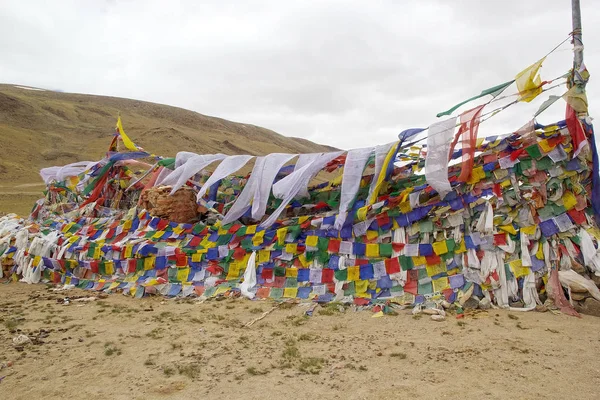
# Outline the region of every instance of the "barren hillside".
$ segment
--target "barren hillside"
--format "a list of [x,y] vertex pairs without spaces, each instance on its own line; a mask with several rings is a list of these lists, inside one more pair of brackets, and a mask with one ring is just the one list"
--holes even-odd
[[113,133],[117,115],[121,113],[127,134],[139,145],[153,153],[170,156],[182,150],[204,153],[220,152],[228,154],[265,154],[273,152],[287,152],[300,153],[326,151],[332,148],[298,138],[286,137],[267,129],[252,125],[233,122],[170,106],[122,98],[23,89],[13,85],[0,84],[0,129],[3,152],[0,162],[0,181],[2,185],[39,182],[38,170],[44,167],[64,164],[80,160],[97,160],[105,153]]

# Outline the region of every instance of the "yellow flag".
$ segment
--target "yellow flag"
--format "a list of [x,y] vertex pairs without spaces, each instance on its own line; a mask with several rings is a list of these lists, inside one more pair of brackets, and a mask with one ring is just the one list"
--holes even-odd
[[352,266],[347,268],[348,271],[347,276],[347,280],[350,281],[355,281],[359,280],[360,274],[360,267],[358,266]]
[[365,206],[358,209],[357,212],[356,220],[359,221],[365,221],[367,216],[368,208],[368,206]]
[[512,224],[508,224],[510,225],[502,225],[498,227],[501,230],[505,232],[507,232],[513,235],[516,235],[517,233],[517,232]]
[[266,231],[263,230],[258,232],[253,236],[252,241],[254,246],[258,246],[263,243],[264,239],[264,235]]
[[303,253],[298,256],[298,259],[303,267],[308,267],[309,263],[309,262],[306,258],[305,253]]
[[424,256],[413,256],[412,258],[414,266],[417,266],[426,265],[427,260],[426,259]]
[[144,270],[150,270],[154,269],[156,256],[149,256],[144,259]]
[[545,57],[520,72],[515,78],[515,81],[520,94],[519,101],[530,102],[542,92],[541,83],[541,79],[538,72],[545,58]]
[[97,260],[100,259],[100,258],[102,254],[102,250],[100,246],[98,246],[94,249],[93,258],[93,259]]
[[368,240],[373,240],[379,236],[379,232],[375,230],[368,230],[366,234]]
[[310,235],[306,237],[306,241],[305,242],[306,246],[315,247],[317,247],[318,243],[318,236],[312,235]]
[[436,255],[440,255],[448,253],[449,250],[448,249],[446,241],[441,241],[439,242],[435,242],[432,244],[433,250],[434,251]]
[[356,294],[361,295],[361,294],[365,294],[368,288],[369,282],[368,280],[358,280],[355,282],[355,286]]
[[270,250],[259,250],[258,253],[258,262],[261,263],[268,262],[270,259]]
[[375,203],[378,197],[381,188],[385,180],[386,176],[387,169],[390,163],[393,163],[393,159],[396,154],[397,150],[397,144],[394,144],[390,149],[384,160],[383,164],[378,177],[377,178],[376,184],[369,200],[369,204]]
[[278,244],[279,246],[283,246],[285,242],[285,236],[286,238],[288,228],[286,227],[282,227],[284,228],[279,228],[277,231],[277,238]]
[[188,276],[190,272],[190,268],[188,267],[184,268],[179,268],[177,271],[177,280],[180,282],[185,282],[188,280]]
[[124,258],[131,258],[132,256],[133,245],[127,244],[129,245],[126,245],[124,253]]
[[367,244],[366,246],[366,250],[365,255],[368,257],[378,257],[379,255],[379,244]]
[[138,149],[136,146],[129,138],[125,133],[122,124],[120,116],[119,115],[118,119],[116,127],[117,127],[119,135],[120,135],[126,148],[129,150],[133,151],[137,151]]
[[297,252],[297,243],[287,243],[285,249],[286,252],[292,254],[296,254]]
[[239,277],[240,269],[240,268],[239,264],[234,262],[235,263],[230,263],[228,273],[226,277],[227,280],[235,279]]
[[436,292],[440,292],[447,289],[450,289],[449,281],[447,277],[442,277],[432,281],[433,286],[433,290]]
[[459,254],[467,251],[466,246],[465,240],[464,239],[459,242],[458,248],[455,249],[455,253]]
[[106,261],[105,264],[105,269],[106,275],[113,275],[115,270],[114,269],[114,262],[112,261]]
[[577,205],[577,200],[574,194],[568,191],[565,191],[562,197],[563,203],[563,205],[567,211],[571,209]]

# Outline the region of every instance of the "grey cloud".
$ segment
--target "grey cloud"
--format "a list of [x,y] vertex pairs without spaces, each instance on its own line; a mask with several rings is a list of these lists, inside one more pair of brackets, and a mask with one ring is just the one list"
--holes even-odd
[[[511,79],[570,33],[570,1],[520,1],[484,2],[475,0],[402,2],[394,1],[320,1],[298,2],[256,1],[251,2],[193,1],[172,2],[154,1],[64,1],[54,2],[7,0],[0,11],[0,81],[87,93],[123,96],[179,106],[228,119],[264,126],[279,132],[345,148],[373,145],[394,140],[396,134],[407,127],[425,127],[436,120],[435,114],[491,86]],[[599,65],[600,25],[594,23],[600,15],[600,9],[590,1],[582,1],[586,62],[594,78],[595,65]],[[532,116],[544,96],[530,104],[520,104],[481,125],[481,133],[491,135],[520,127]],[[569,70],[572,55],[567,44],[546,60],[541,75],[547,80]],[[543,123],[563,118],[564,106],[558,103],[539,118]],[[600,92],[593,79],[588,87],[591,110],[600,100]]]

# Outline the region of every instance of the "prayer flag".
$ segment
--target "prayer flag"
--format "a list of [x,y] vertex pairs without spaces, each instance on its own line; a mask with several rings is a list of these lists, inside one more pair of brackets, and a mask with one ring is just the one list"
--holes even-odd
[[579,120],[575,111],[568,103],[566,106],[566,118],[565,118],[568,130],[571,136],[574,152],[573,157],[577,157],[583,148],[588,142],[580,120]]
[[491,95],[495,98],[500,94],[509,86],[515,81],[513,80],[506,82],[493,87],[482,91],[479,95],[472,97],[454,106],[448,110],[444,112],[439,113],[436,115],[438,118],[442,116],[450,115],[457,109],[461,106],[469,102],[485,96],[487,95]]
[[133,151],[137,151],[138,147],[131,141],[124,131],[121,120],[120,116],[119,115],[116,126],[117,132],[120,136],[123,141],[124,144],[127,149]]
[[542,88],[541,87],[542,83],[538,72],[545,58],[545,57],[520,72],[515,78],[515,81],[520,94],[519,101],[530,102],[542,92]]
[[[443,198],[452,189],[448,179],[448,158],[451,144],[456,124],[456,118],[451,118],[444,121],[438,122],[430,126],[427,138],[427,154],[425,162],[425,174],[427,183]],[[402,211],[402,203],[400,207]]]

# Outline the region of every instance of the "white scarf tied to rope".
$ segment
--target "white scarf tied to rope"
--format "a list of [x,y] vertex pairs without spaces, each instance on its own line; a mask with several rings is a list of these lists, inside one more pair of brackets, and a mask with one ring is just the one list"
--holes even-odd
[[345,152],[339,150],[338,152],[324,153],[322,154],[312,162],[304,166],[273,185],[273,193],[275,194],[281,187],[285,187],[288,190],[279,207],[264,221],[259,225],[264,228],[271,226],[277,219],[287,206],[299,192],[302,188],[307,186],[311,179],[331,161]]
[[265,214],[268,200],[273,184],[275,177],[284,164],[291,160],[296,155],[279,153],[274,153],[266,156],[257,158],[251,174],[242,191],[233,205],[221,223],[228,224],[238,219],[252,206],[252,218],[257,220],[262,218]]
[[346,219],[349,206],[354,200],[359,189],[364,169],[369,159],[375,148],[369,148],[355,149],[348,151],[344,167],[341,189],[339,211],[334,224],[334,228],[338,230],[342,228]]
[[439,194],[442,200],[452,189],[448,179],[448,162],[450,147],[453,138],[456,125],[456,118],[451,118],[446,120],[435,123],[430,126],[427,138],[427,154],[425,162],[425,174],[427,183]]
[[189,179],[215,161],[219,161],[225,159],[227,156],[223,154],[218,154],[214,155],[196,155],[187,159],[186,161],[158,183],[157,186],[162,185],[171,185],[172,189],[170,194],[173,194],[186,183]]
[[[307,154],[301,154],[298,159],[294,168],[294,172],[309,164],[313,162],[319,158],[321,154],[319,153],[311,153]],[[308,183],[305,187],[301,187],[297,195],[299,197],[304,198],[309,196],[308,189]],[[285,195],[282,196],[278,198],[283,198]]]
[[255,294],[249,290],[253,288],[257,285],[256,272],[256,251],[253,251],[250,256],[248,260],[246,268],[244,274],[244,280],[239,286],[242,295],[252,300],[255,296]]
[[290,154],[274,153],[265,157],[264,164],[261,172],[259,178],[257,189],[254,194],[254,198],[252,204],[252,218],[257,220],[263,217],[266,211],[268,199],[272,189],[275,178],[282,166],[297,155]]
[[590,267],[594,272],[596,276],[600,276],[600,256],[593,243],[593,241],[589,233],[584,229],[580,229],[578,235],[580,239],[581,245],[581,250],[583,255],[584,261],[586,266]]
[[58,182],[63,181],[69,177],[76,176],[88,170],[93,166],[100,162],[98,161],[79,161],[81,162],[72,163],[61,167],[59,166],[50,167],[41,169],[39,173],[42,178],[47,185],[53,180]]
[[197,195],[198,202],[204,195],[211,186],[217,182],[230,175],[236,172],[244,166],[248,161],[254,157],[249,155],[236,155],[227,157],[223,160],[203,185],[199,191]]

